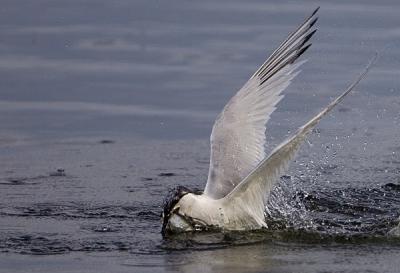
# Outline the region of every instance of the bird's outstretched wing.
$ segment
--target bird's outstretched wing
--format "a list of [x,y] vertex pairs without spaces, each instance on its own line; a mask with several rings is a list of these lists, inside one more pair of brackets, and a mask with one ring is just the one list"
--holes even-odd
[[272,54],[228,103],[215,121],[210,139],[211,147],[210,165],[208,178],[204,194],[212,198],[217,199],[224,197],[230,192],[265,158],[266,124],[272,112],[276,109],[276,105],[283,97],[282,93],[298,73],[297,68],[304,62],[294,63],[311,45],[308,41],[316,31],[313,27],[317,20],[316,14],[318,7]]
[[270,191],[276,180],[286,171],[290,161],[296,154],[307,135],[318,123],[320,119],[335,107],[361,80],[367,73],[370,68],[378,58],[377,53],[364,70],[340,96],[333,101],[325,108],[308,122],[297,130],[295,134],[288,138],[272,151],[272,153],[266,158],[236,187],[220,201],[225,202],[227,207],[235,207],[240,206],[245,208],[261,218],[264,214],[266,200]]

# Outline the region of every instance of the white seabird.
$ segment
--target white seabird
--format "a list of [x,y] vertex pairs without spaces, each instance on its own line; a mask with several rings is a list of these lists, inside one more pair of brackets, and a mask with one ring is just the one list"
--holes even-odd
[[283,97],[282,91],[286,89],[293,79],[299,72],[298,68],[306,61],[295,62],[312,44],[308,42],[316,31],[313,27],[317,20],[316,14],[318,7],[272,54],[251,77],[247,82],[226,105],[215,121],[210,139],[211,145],[211,154],[208,178],[204,193],[195,193],[181,186],[170,192],[164,204],[162,232],[163,236],[171,232],[179,232],[201,230],[213,227],[224,230],[249,230],[267,228],[264,213],[267,199],[274,184],[287,169],[290,161],[296,154],[300,146],[313,127],[348,94],[365,75],[376,58],[368,64],[363,73],[337,98],[308,122],[297,130],[293,135],[285,140],[266,157],[265,151],[266,135],[265,137],[266,125],[277,104]]

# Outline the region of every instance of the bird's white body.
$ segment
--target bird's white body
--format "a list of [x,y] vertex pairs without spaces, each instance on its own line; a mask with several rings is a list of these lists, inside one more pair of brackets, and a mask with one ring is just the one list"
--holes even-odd
[[180,191],[164,209],[163,235],[167,229],[173,232],[197,230],[206,227],[214,227],[226,230],[253,230],[267,227],[264,216],[266,202],[273,185],[287,169],[290,162],[296,154],[307,135],[320,120],[325,115],[335,107],[356,85],[366,74],[373,61],[368,65],[363,73],[336,99],[272,151],[268,157],[265,153],[266,136],[265,138],[266,125],[277,104],[283,97],[282,93],[298,73],[298,69],[304,62],[295,62],[311,44],[306,44],[315,32],[312,28],[317,20],[316,16],[317,8],[307,20],[283,42],[227,104],[217,118],[214,124],[211,136],[211,151],[209,177],[203,194],[195,194],[188,191]]
[[189,193],[182,197],[178,205],[179,209],[179,214],[174,214],[170,220],[176,231],[191,231],[196,229],[196,225],[189,225],[180,217],[182,216],[191,218],[193,222],[198,224],[199,229],[203,229],[205,226],[210,227],[214,227],[219,229],[234,230],[246,230],[259,229],[267,226],[264,220],[264,206],[258,210],[254,210],[254,206],[248,206],[247,202],[237,199],[233,202],[228,202],[224,199],[215,200],[203,194],[199,195]]

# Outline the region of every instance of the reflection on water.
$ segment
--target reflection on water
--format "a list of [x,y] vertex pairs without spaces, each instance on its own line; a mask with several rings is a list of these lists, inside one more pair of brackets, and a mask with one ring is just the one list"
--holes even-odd
[[[204,1],[196,3],[181,1],[97,1],[53,2],[41,0],[39,5],[4,0],[0,14],[0,85],[0,268],[7,272],[46,271],[59,272],[65,270],[87,272],[101,271],[136,272],[192,271],[219,272],[267,271],[272,272],[397,272],[400,246],[398,234],[400,203],[399,176],[400,172],[399,105],[400,32],[398,15],[399,5],[396,1],[337,1],[333,3],[252,1]],[[288,173],[274,191],[267,209],[268,230],[262,232],[185,234],[163,240],[160,235],[160,206],[168,188],[181,184],[194,188],[204,188],[208,167],[208,140],[214,118],[226,102],[276,45],[317,5],[321,5],[318,35],[306,56],[309,60],[272,117],[267,131],[268,151],[337,95],[364,66],[377,49],[380,53],[379,62],[359,86],[312,134]]]

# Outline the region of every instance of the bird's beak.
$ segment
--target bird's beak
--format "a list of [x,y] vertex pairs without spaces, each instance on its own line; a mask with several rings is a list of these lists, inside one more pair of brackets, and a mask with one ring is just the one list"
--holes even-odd
[[183,215],[179,214],[178,210],[174,210],[171,214],[167,215],[168,216],[163,215],[163,224],[161,232],[162,236],[165,237],[172,233],[181,232],[191,231],[194,230],[194,229],[191,223]]

